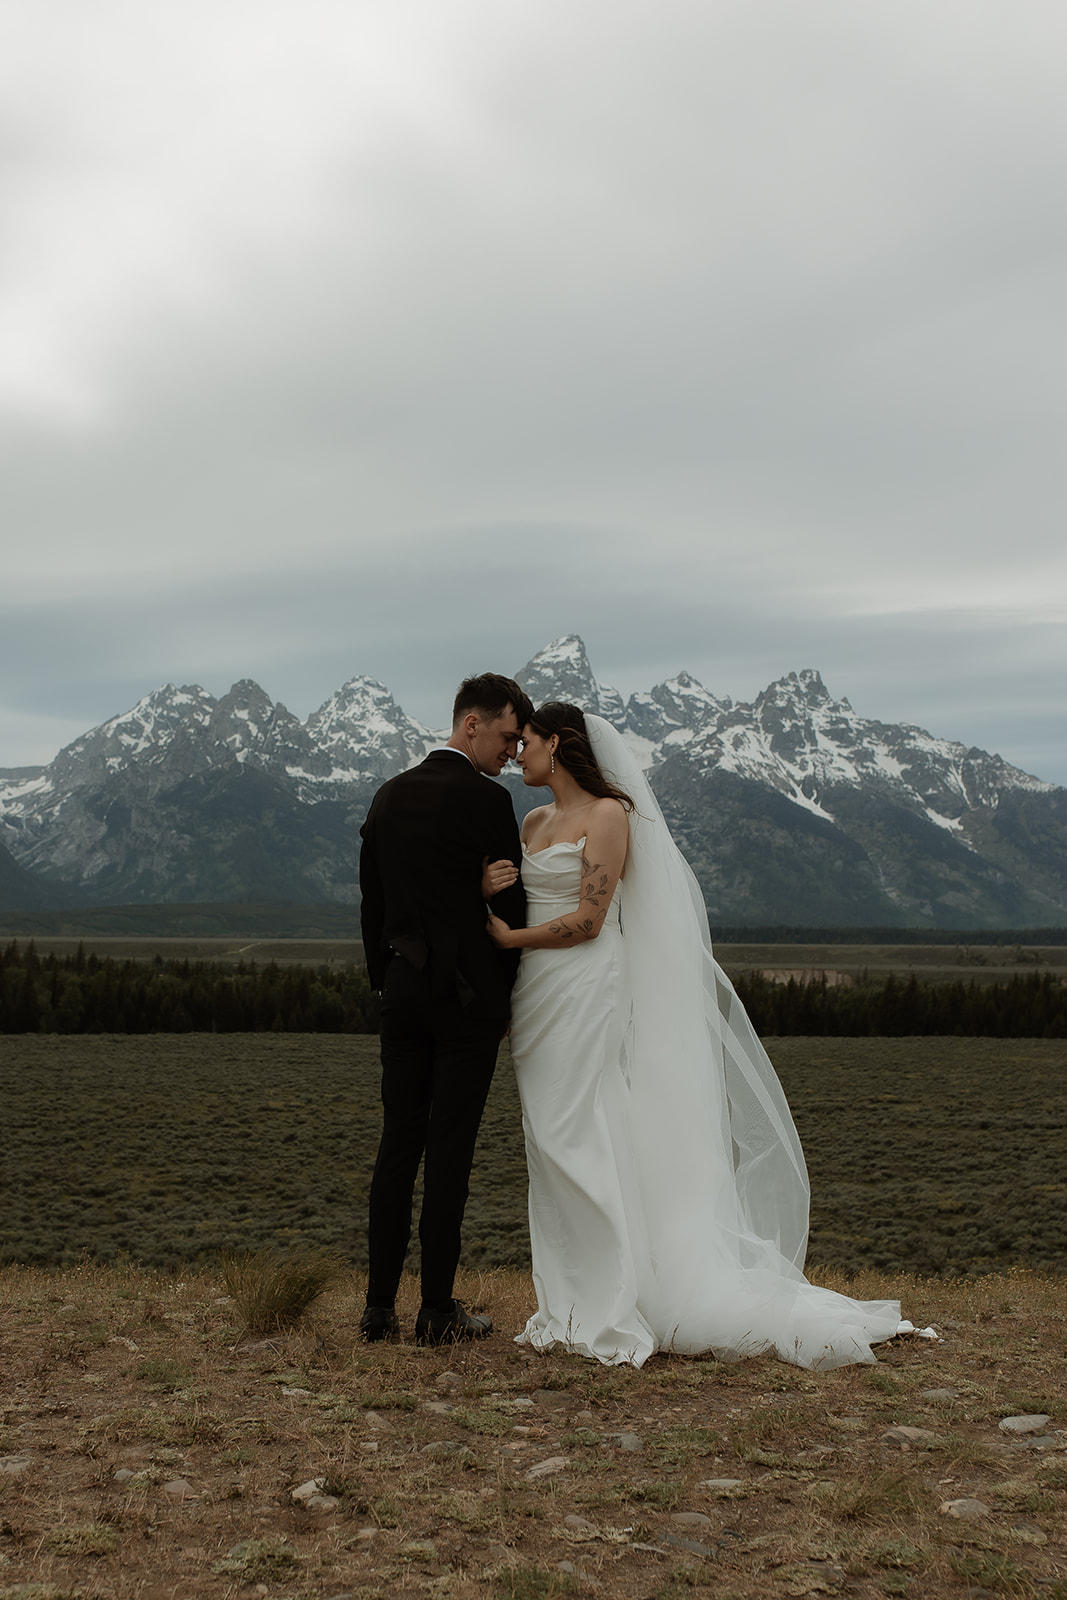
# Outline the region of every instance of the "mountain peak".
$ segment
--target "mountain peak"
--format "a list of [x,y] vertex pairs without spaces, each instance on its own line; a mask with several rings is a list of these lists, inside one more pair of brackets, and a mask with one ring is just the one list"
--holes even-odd
[[551,700],[575,705],[584,711],[600,715],[618,727],[626,721],[626,711],[618,692],[609,685],[598,683],[592,671],[584,641],[576,633],[559,637],[536,654],[515,677],[537,706]]
[[805,668],[798,671],[790,671],[770,684],[758,695],[755,703],[769,706],[800,703],[810,709],[834,704],[818,670],[813,668]]
[[546,662],[550,660],[562,661],[573,660],[582,662],[588,667],[588,654],[583,640],[578,634],[568,634],[558,638],[538,652],[534,659]]
[[553,700],[574,704],[585,710],[596,711],[599,706],[599,687],[593,674],[584,643],[580,637],[572,634],[558,638],[533,656],[516,675],[516,680],[530,696],[535,705]]

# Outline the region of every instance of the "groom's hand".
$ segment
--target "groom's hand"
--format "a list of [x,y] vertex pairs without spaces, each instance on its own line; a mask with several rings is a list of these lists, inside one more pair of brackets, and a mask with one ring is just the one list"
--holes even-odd
[[488,856],[483,857],[482,895],[485,900],[490,900],[497,894],[513,885],[518,877],[518,870],[510,859],[503,859],[490,863]]

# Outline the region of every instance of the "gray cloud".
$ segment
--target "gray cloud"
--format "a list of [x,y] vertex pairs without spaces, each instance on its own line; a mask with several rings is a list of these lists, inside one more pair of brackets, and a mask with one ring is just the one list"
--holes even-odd
[[567,9],[405,0],[374,30],[363,10],[325,0],[226,0],[161,9],[157,41],[106,0],[93,10],[95,52],[55,82],[49,38],[59,0],[26,0],[11,89],[14,266],[0,273],[0,338],[10,341],[0,446],[5,527],[0,765],[31,759],[167,678],[201,680],[216,692],[246,672],[302,714],[354,670],[379,675],[414,714],[435,721],[455,679],[473,665],[517,666],[555,633],[581,631],[601,675],[629,691],[686,666],[717,690],[748,698],[780,671],[813,664],[867,715],[915,721],[1067,782],[1062,700],[1067,579],[1060,441],[1067,392],[1064,51],[1067,17],[1036,1],[941,0],[935,21],[922,1],[667,0],[651,10],[585,0]]

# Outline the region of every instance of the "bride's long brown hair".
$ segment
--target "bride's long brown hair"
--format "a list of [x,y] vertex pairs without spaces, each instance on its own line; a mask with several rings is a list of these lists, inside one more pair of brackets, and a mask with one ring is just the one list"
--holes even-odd
[[556,734],[560,743],[556,753],[562,765],[583,790],[598,798],[612,798],[619,801],[629,813],[635,807],[629,795],[606,779],[597,762],[589,737],[584,714],[580,708],[569,703],[547,702],[528,718],[528,724],[544,739]]

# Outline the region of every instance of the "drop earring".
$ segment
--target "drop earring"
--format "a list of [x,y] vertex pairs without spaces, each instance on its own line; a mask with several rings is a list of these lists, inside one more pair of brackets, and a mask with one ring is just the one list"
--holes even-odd
[[554,775],[555,768],[554,753],[550,753],[550,773]]

